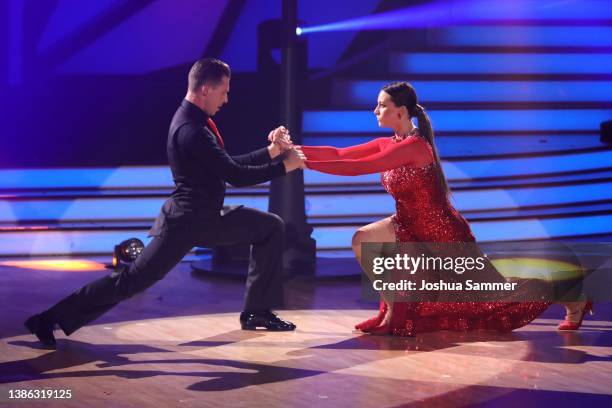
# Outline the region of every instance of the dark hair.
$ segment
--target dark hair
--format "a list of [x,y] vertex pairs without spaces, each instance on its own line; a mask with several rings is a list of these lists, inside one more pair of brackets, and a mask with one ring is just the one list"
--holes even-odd
[[442,168],[440,160],[434,141],[434,133],[432,128],[431,121],[424,108],[418,104],[418,99],[414,87],[406,82],[398,82],[384,86],[382,90],[390,95],[392,101],[397,107],[405,106],[410,117],[417,117],[419,132],[427,141],[431,146],[436,165],[439,170],[439,175],[440,186],[446,194],[449,194],[450,190]]
[[231,77],[231,71],[229,65],[222,61],[212,58],[202,58],[195,62],[190,69],[188,77],[188,89],[193,92],[197,91],[202,86],[207,82],[215,85],[221,82],[224,77]]

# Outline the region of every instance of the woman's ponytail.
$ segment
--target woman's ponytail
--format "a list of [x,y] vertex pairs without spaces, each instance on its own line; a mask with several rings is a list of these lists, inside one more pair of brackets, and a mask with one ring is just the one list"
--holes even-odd
[[425,138],[431,147],[434,157],[435,162],[439,170],[439,176],[440,186],[444,192],[448,195],[450,194],[450,189],[443,171],[440,160],[434,140],[434,134],[430,119],[424,108],[417,103],[413,111],[414,115],[411,115],[417,118],[419,131],[420,135]]

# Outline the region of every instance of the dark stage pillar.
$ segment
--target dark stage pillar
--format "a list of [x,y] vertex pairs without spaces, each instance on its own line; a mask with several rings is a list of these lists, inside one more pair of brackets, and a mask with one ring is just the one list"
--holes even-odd
[[[286,248],[284,254],[284,266],[291,273],[314,273],[316,260],[316,242],[311,237],[312,229],[306,222],[304,199],[305,201],[303,171],[299,170],[291,173],[282,178],[273,180],[270,188],[269,211],[282,217],[286,225]],[[299,49],[296,32],[297,22],[297,0],[282,0],[281,47],[281,62],[280,73],[281,77],[280,96],[280,121],[290,130],[292,138],[295,144],[302,144],[301,131],[301,111],[298,107],[297,100],[301,96],[298,84],[298,74],[307,72],[306,47],[305,41],[301,41]]]
[[607,121],[601,122],[600,127],[600,141],[603,143],[612,144],[612,120]]

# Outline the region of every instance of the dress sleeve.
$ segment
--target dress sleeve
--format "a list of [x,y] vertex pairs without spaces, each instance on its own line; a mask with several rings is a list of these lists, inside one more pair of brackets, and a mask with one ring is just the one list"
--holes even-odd
[[328,160],[310,160],[310,158],[306,161],[307,167],[313,170],[336,175],[345,175],[349,176],[382,172],[405,165],[421,165],[424,163],[429,163],[434,159],[427,143],[418,137],[412,136],[398,143],[388,142],[382,150],[366,156],[358,158],[344,158]]
[[338,148],[330,146],[301,146],[302,151],[306,156],[308,160],[318,161],[344,159],[358,159],[379,152],[386,144],[390,142],[390,138],[377,138],[366,143],[344,148]]

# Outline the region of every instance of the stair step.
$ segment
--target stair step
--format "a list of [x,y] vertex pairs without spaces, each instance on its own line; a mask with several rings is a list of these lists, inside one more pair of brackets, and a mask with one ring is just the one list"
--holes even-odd
[[[168,197],[154,197],[130,198],[113,197],[109,198],[88,198],[41,200],[18,200],[14,201],[0,200],[0,223],[13,223],[33,221],[114,221],[121,220],[126,221],[151,220],[157,216],[163,203]],[[230,205],[240,204],[259,209],[267,210],[268,204],[268,195],[255,196],[244,195],[226,197],[225,204]]]
[[[527,134],[540,131],[554,133],[559,131],[598,132],[601,122],[612,119],[612,109],[581,109],[497,110],[483,109],[481,110],[428,110],[435,130],[439,133],[444,132],[459,132],[473,134],[477,132],[502,133],[511,131],[520,132]],[[304,111],[303,116],[303,133],[350,133],[357,134],[366,132],[384,135],[388,134],[390,130],[379,128],[372,110],[322,110],[318,111]]]
[[[169,196],[174,187],[169,166],[125,166],[127,167],[51,169],[0,169],[0,199],[9,199],[13,197],[42,197],[46,198],[79,197],[93,193],[97,196],[119,196],[123,197],[136,196]],[[227,195],[250,195],[267,194],[270,183],[264,183],[254,186],[237,188],[228,186]]]
[[[612,214],[612,200],[592,203],[572,203],[568,205],[537,206],[505,210],[499,210],[481,211],[475,210],[469,211],[465,210],[460,213],[470,222],[477,221],[494,221],[507,219],[514,220],[529,218],[535,218],[539,219],[561,217],[565,217],[579,215],[601,215]],[[346,226],[365,225],[389,216],[389,213],[379,213],[381,214],[363,215],[353,215],[347,214],[334,217],[310,217],[308,220],[310,224],[315,225],[338,226]]]
[[[540,220],[533,219],[491,221],[474,221],[469,223],[478,241],[483,242],[544,239],[564,237],[568,239],[592,236],[609,236],[609,227],[612,223],[612,215],[601,215],[552,218]],[[329,249],[334,248],[349,248],[356,226],[333,226],[324,228],[320,227],[314,229],[313,236],[317,242],[317,247]]]
[[535,175],[517,176],[513,178],[501,177],[492,177],[488,179],[456,181],[450,184],[453,191],[460,191],[464,189],[482,189],[491,188],[508,189],[514,187],[537,187],[559,185],[566,185],[578,183],[593,182],[608,182],[612,181],[612,167],[597,169],[590,171],[578,171],[547,175]]
[[[105,196],[114,197],[167,197],[173,187],[171,179],[160,179],[159,175],[170,170],[165,166],[150,166],[150,167],[107,169],[46,169],[0,170],[0,203],[20,199],[59,199],[67,197],[97,197]],[[605,170],[604,165],[612,163],[612,149],[606,148],[600,151],[574,152],[548,156],[512,157],[499,158],[493,153],[491,159],[479,159],[463,158],[459,161],[445,161],[443,165],[448,179],[451,183],[462,182],[484,181],[502,177],[531,177],[536,175],[575,172],[585,173]],[[372,174],[352,177],[344,176],[335,176],[306,170],[304,176],[307,188],[325,185],[376,185],[380,183],[380,174]],[[480,136],[472,138],[454,138],[438,137],[441,150],[450,142],[448,149],[456,149],[458,144],[465,144],[465,155],[491,152],[497,138]],[[360,138],[335,137],[331,139],[321,139],[322,135],[310,134],[304,138],[310,143],[317,144],[321,141],[333,141],[332,145],[354,144],[365,141],[376,135]],[[263,184],[249,188],[228,188],[228,197],[267,194],[269,185]],[[596,142],[591,134],[590,141],[581,145],[585,138],[577,136],[574,142],[567,142],[567,147],[586,148]],[[523,144],[524,139],[513,136],[510,149],[512,153],[520,149],[530,150]],[[105,173],[109,175],[108,179],[83,178],[83,173],[90,172]],[[115,172],[121,173],[121,188],[113,181]],[[558,138],[549,138],[549,142],[561,143]],[[572,136],[564,136],[568,141]],[[508,143],[498,143],[498,147]],[[480,140],[486,141],[481,146]],[[605,177],[606,173],[597,177]]]
[[[135,228],[136,229],[59,231],[46,230],[0,233],[0,257],[19,256],[110,254],[114,245],[130,237],[136,237],[148,243],[147,229]],[[610,234],[608,226],[612,224],[612,215],[591,215],[569,217],[491,221],[472,221],[471,226],[478,240],[484,242],[495,241],[544,239],[552,237],[585,237]],[[352,226],[314,226],[312,237],[316,239],[318,249],[349,249],[352,237],[356,229],[363,224]]]
[[[612,214],[612,200],[603,200],[599,201],[527,206],[518,208],[500,209],[465,209],[460,212],[469,221],[485,220],[487,221],[509,219],[539,218],[546,218],[564,216],[604,214]],[[145,220],[86,220],[21,221],[18,225],[9,223],[0,224],[0,233],[65,231],[148,230],[153,222],[153,218]],[[308,224],[315,226],[346,226],[365,225],[389,216],[394,211],[393,202],[380,195],[379,199],[385,203],[375,209],[376,211],[351,212],[333,211],[329,208],[320,213],[308,214]],[[333,203],[339,198],[332,196],[328,199]]]
[[470,160],[454,162],[446,162],[444,170],[447,177],[454,180],[482,179],[508,177],[523,178],[527,176],[560,174],[570,172],[582,172],[597,171],[612,163],[612,149],[602,151],[579,153],[573,153],[561,155],[537,157],[511,158],[484,160]]
[[[612,201],[612,181],[605,183],[600,183],[530,188],[497,189],[493,190],[457,191],[452,194],[452,202],[460,212],[477,211],[509,210],[537,206],[553,206],[590,203],[604,201]],[[351,195],[341,194],[308,195],[306,199],[307,214],[311,217],[380,214],[389,214],[395,212],[395,204],[392,198],[386,193],[355,194]]]
[[171,172],[169,166],[132,166],[128,167],[48,169],[6,169],[0,170],[0,190],[43,189],[97,188],[102,189],[143,188],[152,188],[167,187],[173,185]]
[[[151,220],[156,217],[165,198],[116,198],[52,200],[32,200],[2,201],[2,209],[0,213],[0,222],[6,225],[28,222],[66,222],[141,221]],[[459,211],[478,211],[509,210],[526,207],[541,206],[551,206],[576,203],[588,203],[604,201],[612,201],[612,180],[605,182],[597,182],[565,185],[521,188],[517,187],[506,189],[493,188],[484,190],[475,190],[455,191],[451,197]],[[317,194],[308,193],[305,200],[306,212],[309,217],[336,217],[346,215],[390,214],[395,211],[394,202],[391,196],[380,189],[378,192],[350,193],[341,191],[333,193]],[[253,196],[228,196],[227,205],[240,204],[266,211],[268,207],[268,199],[267,195]]]
[[444,74],[581,74],[608,74],[612,72],[612,54],[608,53],[513,53],[423,52],[395,52],[390,55],[389,72],[396,74],[431,73]]
[[517,25],[497,26],[466,26],[439,27],[428,32],[427,44],[431,46],[496,46],[519,47],[608,47],[612,46],[612,27],[606,26],[578,26],[574,25],[568,26],[521,26]]
[[[427,107],[431,103],[455,103],[459,105],[463,103],[501,103],[552,102],[611,102],[610,89],[612,89],[612,81],[584,81],[573,80],[561,81],[491,80],[474,80],[470,81],[462,80],[412,80],[411,83],[416,89],[422,104]],[[379,91],[388,83],[402,81],[398,79],[393,81],[370,80],[339,80],[334,82],[331,94],[333,106],[344,108],[373,108]]]

